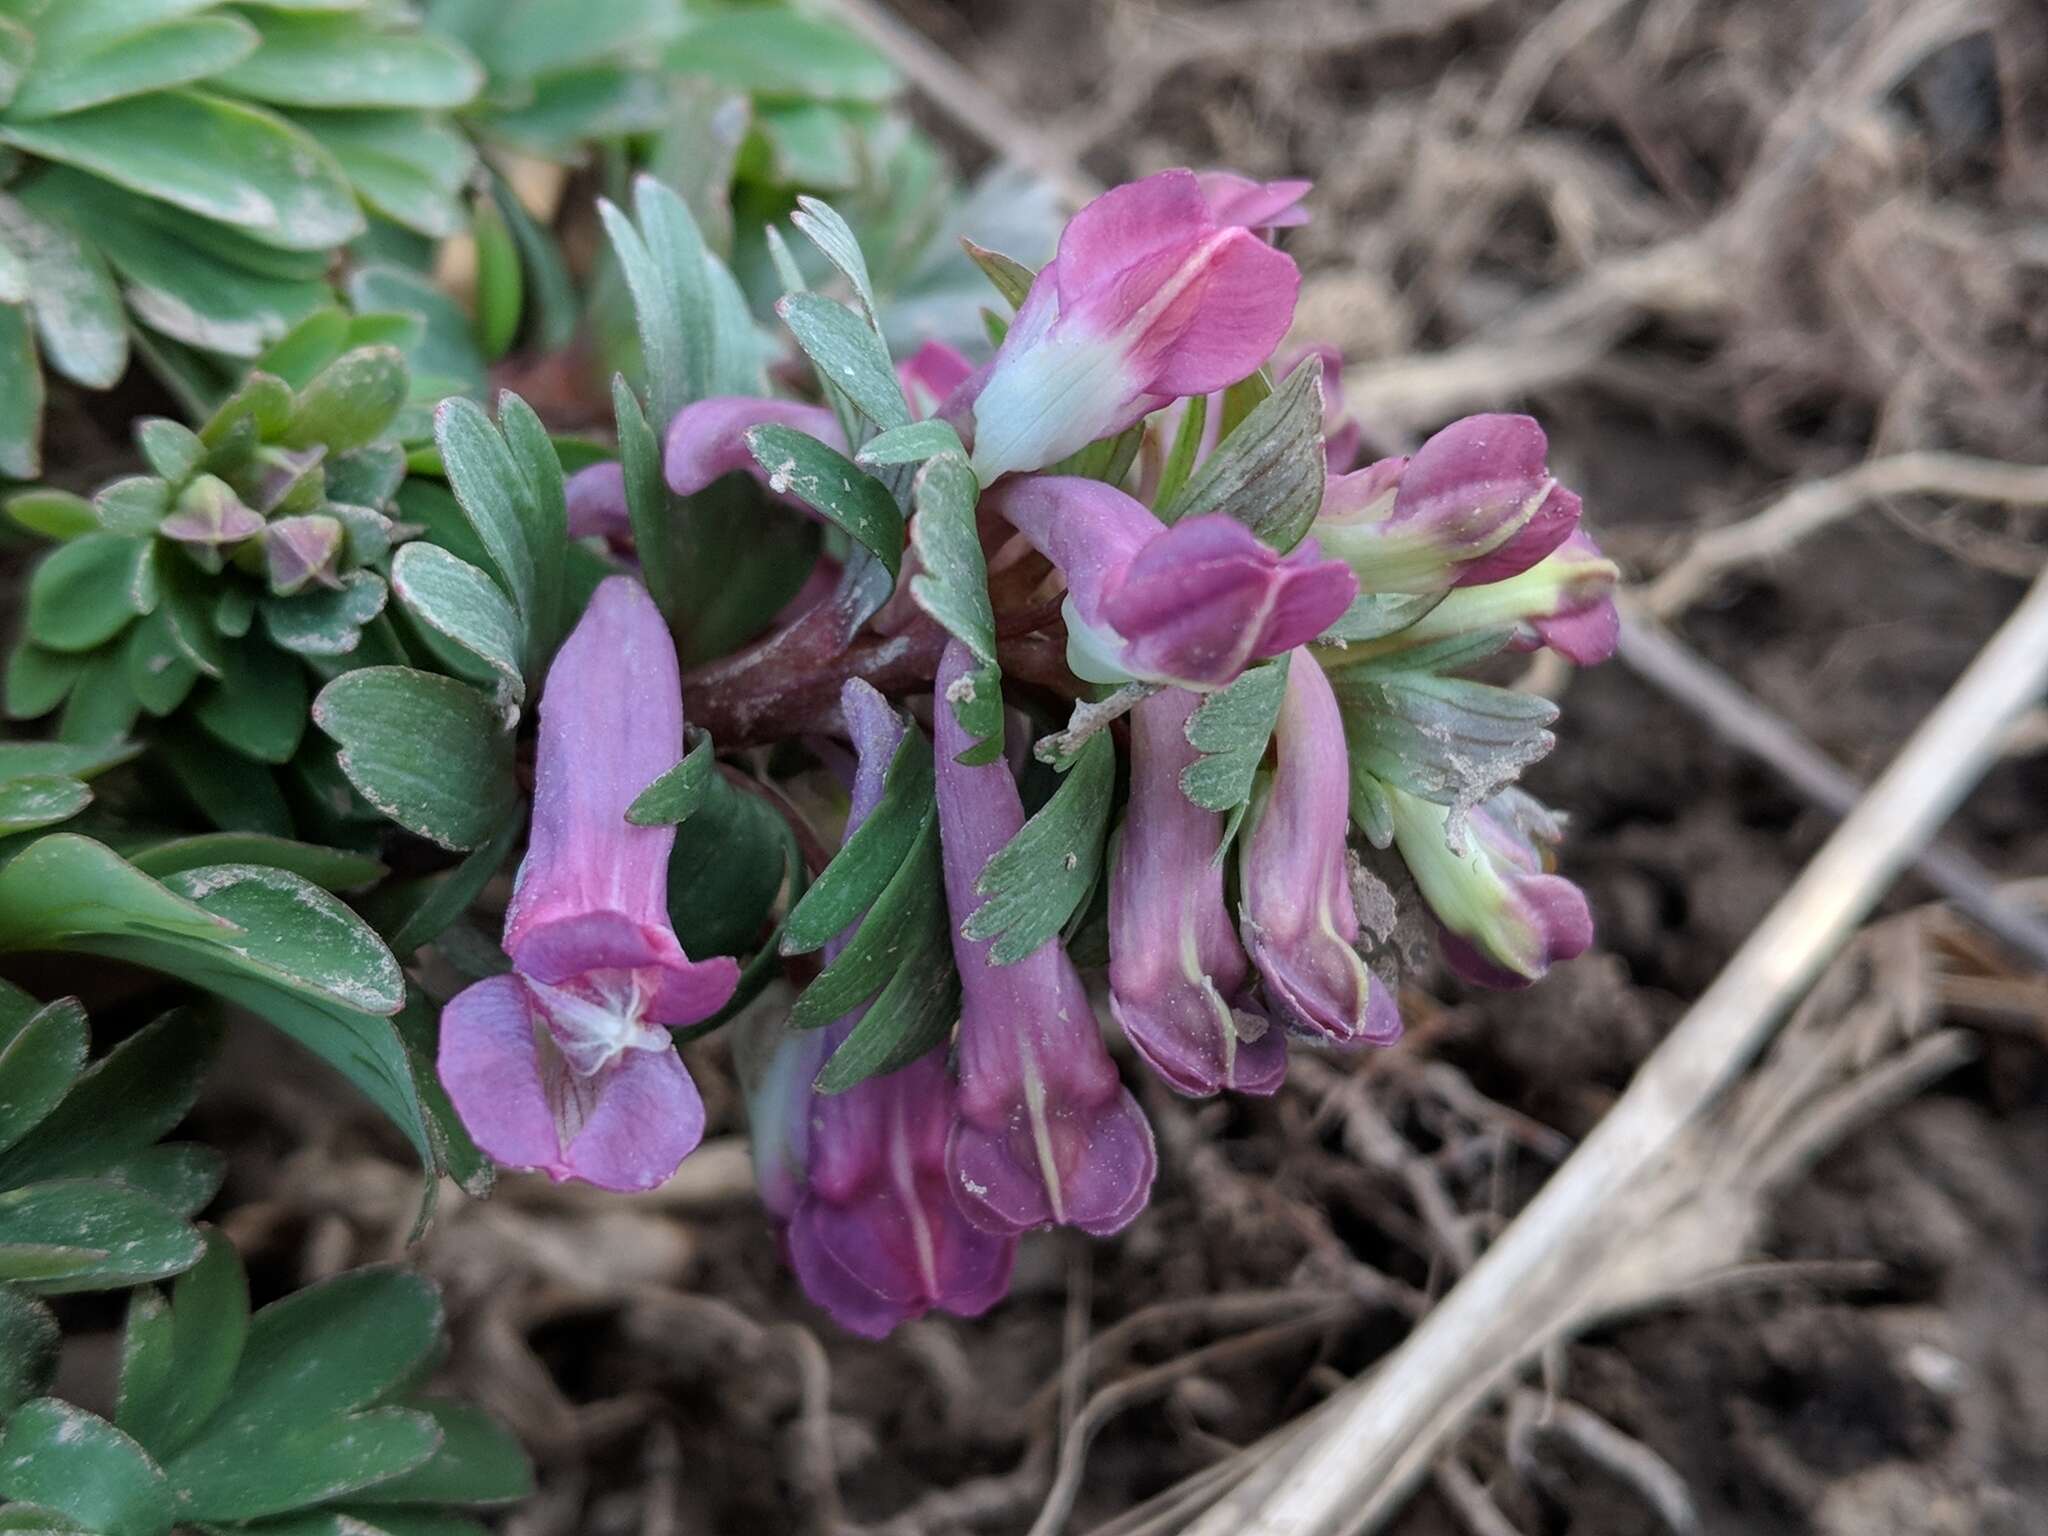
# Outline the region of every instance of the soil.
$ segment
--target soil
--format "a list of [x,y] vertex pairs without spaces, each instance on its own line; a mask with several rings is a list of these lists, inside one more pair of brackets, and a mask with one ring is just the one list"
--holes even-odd
[[[1652,0],[1640,3],[1292,0],[906,0],[899,8],[1103,181],[1183,162],[1316,177],[1315,224],[1300,233],[1304,322],[1377,370],[1499,338],[1519,346],[1597,330],[1613,343],[1411,411],[1379,395],[1367,431],[1393,449],[1465,409],[1531,409],[1604,545],[1640,577],[1665,568],[1700,530],[1752,513],[1785,485],[1908,446],[2048,462],[2048,255],[2022,235],[2047,205],[2041,12],[2034,5]],[[1294,1418],[1383,1354],[1456,1275],[1458,1238],[1484,1243],[1600,1114],[1828,833],[1829,821],[1618,663],[1569,681],[1558,749],[1526,782],[1573,818],[1563,868],[1586,887],[1600,924],[1599,949],[1523,995],[1473,993],[1422,975],[1404,998],[1410,1038],[1383,1054],[1303,1059],[1274,1101],[1197,1105],[1149,1094],[1163,1149],[1153,1207],[1114,1243],[1027,1242],[1012,1301],[982,1321],[925,1320],[877,1346],[839,1336],[802,1302],[750,1200],[722,1046],[700,1050],[714,1139],[669,1194],[634,1204],[511,1184],[484,1205],[452,1197],[417,1257],[449,1290],[455,1382],[509,1416],[541,1458],[543,1492],[505,1530],[690,1536],[858,1527],[940,1533],[1027,1530],[1049,1487],[1062,1362],[1090,1334],[1103,1354],[1083,1393],[1138,1382],[1095,1437],[1069,1529],[1085,1533]],[[2048,1061],[2040,1012],[1982,1033],[1975,1061],[1853,1135],[1772,1206],[1757,1256],[1788,1267],[1578,1339],[1546,1385],[1669,1466],[1707,1533],[1804,1536],[2014,1536],[2048,1528]],[[1875,773],[2013,604],[2048,543],[2039,513],[1913,498],[1863,509],[1763,566],[1732,573],[1675,622],[1686,639],[1860,776]],[[400,1251],[415,1197],[402,1153],[325,1079],[252,1030],[201,1109],[199,1130],[234,1146],[228,1225],[276,1286]],[[1664,1529],[1639,1478],[1559,1432],[1515,1437],[1498,1411],[1479,1419],[1456,1453],[1511,1530],[1530,1536],[1627,1536]],[[1715,219],[1783,167],[1792,181],[1714,292],[1596,304],[1559,334],[1530,326],[1542,302]],[[2005,760],[1958,814],[1949,834],[2006,878],[2048,873],[2048,756]],[[1398,1536],[1485,1535],[1436,1485],[1394,1520]],[[1435,1230],[1404,1172],[1417,1157],[1437,1171],[1460,1222]],[[1817,91],[1832,103],[1818,128],[1797,111]],[[1374,1162],[1376,1126],[1406,1152]],[[1909,878],[1887,910],[1928,899]]]

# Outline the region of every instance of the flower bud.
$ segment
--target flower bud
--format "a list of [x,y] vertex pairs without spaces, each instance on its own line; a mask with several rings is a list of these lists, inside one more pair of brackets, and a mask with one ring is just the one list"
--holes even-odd
[[1143,700],[1131,712],[1131,792],[1111,884],[1109,923],[1111,1008],[1129,1041],[1150,1066],[1179,1093],[1202,1098],[1227,1088],[1258,1095],[1275,1092],[1286,1074],[1285,1038],[1244,997],[1250,968],[1225,906],[1220,848],[1224,818],[1191,803],[1180,787],[1180,772],[1199,757],[1184,733],[1198,700],[1185,690],[1168,689]]
[[1062,235],[1056,258],[1038,274],[973,402],[973,468],[984,487],[1005,473],[1044,468],[1100,438],[1121,431],[1174,398],[1216,391],[1250,374],[1272,353],[1291,320],[1301,277],[1293,262],[1246,228],[1218,220],[1193,172],[1175,169],[1111,190],[1076,214]]
[[1464,418],[1432,436],[1412,458],[1385,460],[1329,480],[1315,531],[1327,553],[1349,562],[1369,593],[1426,593],[1495,583],[1524,572],[1563,543],[1579,523],[1580,498],[1557,483],[1546,467],[1547,438],[1532,417],[1494,414]]
[[[960,1096],[945,1155],[954,1194],[971,1223],[989,1233],[1008,1234],[1063,1223],[1102,1237],[1123,1228],[1144,1208],[1157,1168],[1151,1129],[1108,1055],[1083,982],[1056,935],[1014,965],[994,965],[988,941],[968,940],[960,930],[982,900],[974,887],[985,865],[1024,825],[1022,802],[1006,761],[970,767],[956,760],[973,745],[949,708],[935,710],[937,798],[953,947],[963,986],[957,1049]],[[972,656],[955,640],[942,657],[934,692],[942,698],[972,670]]]
[[1450,970],[1470,981],[1494,988],[1522,988],[1543,977],[1553,963],[1577,957],[1592,944],[1592,921],[1584,894],[1571,882],[1552,873],[1552,851],[1563,837],[1563,820],[1519,789],[1506,789],[1467,813],[1454,831],[1449,809],[1385,784],[1398,849],[1442,929],[1440,950]]
[[1364,964],[1356,948],[1359,926],[1351,892],[1346,848],[1351,774],[1339,706],[1321,669],[1307,649],[1297,649],[1289,659],[1287,687],[1274,731],[1276,766],[1256,801],[1240,864],[1242,936],[1278,1015],[1299,1029],[1338,1044],[1388,1044],[1400,1036],[1400,1019],[1390,991]]

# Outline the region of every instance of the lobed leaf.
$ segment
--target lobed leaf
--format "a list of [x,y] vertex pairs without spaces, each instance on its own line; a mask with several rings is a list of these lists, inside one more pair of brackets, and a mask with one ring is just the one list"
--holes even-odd
[[1036,951],[1062,930],[1092,889],[1101,868],[1115,781],[1116,755],[1109,735],[1102,732],[1088,739],[1048,802],[985,864],[974,887],[985,900],[970,914],[960,931],[970,940],[991,940],[990,960],[997,965],[1014,964]]

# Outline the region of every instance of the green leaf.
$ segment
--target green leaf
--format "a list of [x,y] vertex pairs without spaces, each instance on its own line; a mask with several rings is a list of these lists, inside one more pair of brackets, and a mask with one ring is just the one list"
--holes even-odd
[[225,832],[262,834],[280,839],[290,838],[295,824],[271,768],[235,753],[219,751],[211,739],[196,731],[179,730],[158,735],[152,746],[152,755],[168,772],[206,821]]
[[5,509],[9,518],[30,532],[56,540],[70,540],[98,530],[100,525],[92,503],[84,497],[54,488],[38,488],[17,492],[6,500]]
[[336,360],[346,348],[349,330],[349,315],[336,304],[311,311],[262,353],[253,364],[258,371],[280,378],[294,390],[302,389],[323,369]]
[[964,453],[958,435],[949,423],[935,418],[907,423],[879,434],[862,446],[856,456],[856,462],[865,467],[919,463],[943,453]]
[[254,29],[235,17],[225,14],[178,19],[133,31],[89,50],[44,50],[7,110],[10,119],[25,122],[64,115],[106,103],[203,81],[239,63],[254,51],[258,40]]
[[713,743],[708,733],[694,732],[695,738],[682,760],[649,784],[635,799],[627,811],[626,820],[636,826],[674,825],[682,822],[702,805],[717,774]]
[[1185,400],[1175,435],[1162,468],[1159,482],[1152,499],[1154,508],[1171,506],[1184,490],[1196,462],[1205,432],[1208,410],[1208,396],[1196,395]]
[[798,210],[791,217],[791,221],[847,280],[854,290],[871,325],[877,323],[878,307],[868,266],[857,237],[841,215],[829,204],[815,197],[798,196]]
[[87,1178],[154,1145],[191,1110],[219,1042],[219,1029],[179,1010],[146,1025],[90,1066],[29,1140],[9,1148],[0,1160],[0,1184],[11,1186],[61,1178]]
[[376,1015],[394,1014],[403,1003],[403,980],[395,961],[376,934],[342,903],[289,871],[259,865],[227,864],[184,870],[164,877],[163,887],[236,926],[234,937],[215,940],[215,947],[235,957],[239,969],[263,979]]
[[40,438],[45,386],[25,305],[0,305],[0,476],[23,480],[33,479],[41,472]]
[[44,648],[62,651],[87,651],[118,635],[132,620],[154,608],[157,598],[153,545],[143,540],[112,533],[92,533],[79,537],[47,554],[29,579],[26,621],[29,634]]
[[5,677],[6,711],[11,719],[30,719],[45,715],[57,707],[71,690],[86,661],[79,655],[43,650],[24,640],[18,644],[9,658]]
[[0,245],[10,248],[22,259],[35,327],[45,360],[53,371],[87,388],[110,388],[124,374],[129,357],[127,320],[121,297],[102,253],[64,221],[42,217],[12,197],[0,196]]
[[82,812],[93,798],[92,790],[77,780],[57,775],[23,776],[0,785],[0,836],[33,830],[66,821]]
[[190,1219],[217,1197],[226,1173],[226,1155],[214,1148],[194,1143],[172,1143],[149,1148],[108,1166],[101,1175],[107,1182],[155,1200],[181,1218]]
[[101,1419],[53,1398],[40,1398],[23,1405],[0,1431],[0,1495],[60,1512],[101,1536],[168,1536],[176,1514],[164,1474],[131,1439]]
[[875,902],[915,848],[933,806],[933,767],[931,747],[920,731],[907,730],[889,764],[880,798],[870,815],[856,828],[786,918],[780,941],[781,953],[791,955],[815,952],[854,923]]
[[[252,1430],[323,1426],[343,1415],[371,1407],[412,1380],[438,1347],[443,1318],[440,1297],[431,1283],[409,1272],[386,1267],[357,1269],[301,1289],[263,1308],[252,1318],[226,1405],[192,1449]],[[176,1476],[183,1457],[170,1468]]]
[[198,670],[173,638],[171,620],[165,607],[161,606],[129,629],[122,645],[122,659],[127,685],[138,703],[151,715],[160,718],[172,713],[183,703],[200,676]]
[[97,522],[110,534],[133,536],[154,533],[169,509],[169,486],[157,477],[131,476],[112,481],[94,494],[93,503]]
[[1390,671],[1334,669],[1330,677],[1345,723],[1347,745],[1354,768],[1440,805],[1469,806],[1491,795],[1549,752],[1556,740],[1547,728],[1557,720],[1558,707],[1545,697],[1426,670]]
[[1379,640],[1408,628],[1427,615],[1444,598],[1442,593],[1409,594],[1380,593],[1359,595],[1339,618],[1318,638],[1322,643],[1341,645]]
[[346,242],[362,228],[362,218],[340,169],[312,139],[279,118],[257,108],[196,91],[177,90],[128,99],[38,124],[0,122],[0,143],[99,175],[121,186],[248,233],[254,239],[288,250],[326,250]]
[[362,629],[386,609],[387,589],[384,580],[367,570],[356,570],[343,577],[339,588],[311,587],[288,597],[265,597],[259,602],[266,633],[278,648],[309,657],[329,657],[353,654],[360,644]]
[[1158,508],[1162,520],[1170,524],[1190,516],[1221,513],[1242,522],[1269,545],[1285,553],[1301,541],[1320,508],[1327,469],[1322,437],[1323,408],[1320,361],[1306,358],[1271,396],[1254,407],[1193,473],[1178,496]]
[[944,943],[945,914],[935,805],[925,812],[912,847],[872,905],[856,933],[831,964],[800,994],[790,1012],[790,1027],[801,1029],[824,1027],[872,998],[917,954],[930,947],[935,930]]
[[[199,1237],[183,1219],[155,1200],[108,1182],[84,1179],[63,1179],[32,1184],[0,1193],[0,1278],[23,1278],[44,1293],[117,1288],[172,1276],[193,1266],[203,1253]],[[24,1275],[10,1273],[9,1252],[64,1250],[70,1257],[61,1265],[40,1266]]]
[[459,1401],[431,1400],[407,1404],[431,1416],[442,1432],[440,1448],[424,1466],[356,1495],[360,1505],[402,1504],[483,1506],[513,1503],[530,1495],[534,1486],[531,1468],[517,1441],[486,1411]]
[[469,104],[485,81],[481,67],[459,46],[432,31],[406,32],[381,27],[347,15],[301,15],[274,10],[260,16],[261,47],[241,64],[220,74],[217,84],[240,95],[284,106],[342,108],[453,108]]
[[1036,276],[1031,268],[999,252],[979,245],[964,237],[959,243],[969,257],[1014,310],[1022,305]]
[[520,704],[525,696],[523,669],[524,640],[518,615],[500,587],[481,570],[435,544],[419,540],[401,547],[392,563],[392,587],[403,607],[418,621],[484,663],[496,678],[500,707]]
[[886,348],[874,329],[847,307],[816,293],[800,292],[786,294],[775,306],[824,382],[841,391],[868,420],[884,431],[908,424],[911,418]]
[[148,1415],[151,1404],[165,1393],[176,1373],[175,1339],[170,1308],[161,1293],[153,1288],[142,1288],[131,1293],[122,1339],[115,1424],[148,1452],[151,1448],[147,1438],[138,1433],[137,1420]]
[[89,779],[133,759],[141,750],[138,745],[122,743],[88,745],[43,741],[0,741],[0,782],[25,777],[57,775],[80,779]]
[[789,831],[783,818],[763,797],[738,787],[720,773],[711,774],[697,809],[678,826],[668,869],[668,903],[672,922],[686,953],[696,956],[747,954],[757,946],[788,875]]
[[745,435],[749,450],[768,478],[771,491],[795,496],[854,539],[872,555],[886,578],[866,583],[860,603],[848,617],[849,628],[866,621],[893,593],[903,553],[904,523],[900,509],[887,488],[834,449],[801,432],[775,423],[751,427]]
[[1203,809],[1225,813],[1247,803],[1255,774],[1264,755],[1285,695],[1289,659],[1284,656],[1248,670],[1226,688],[1208,695],[1189,718],[1183,734],[1203,756],[1182,770],[1179,785],[1190,802]]
[[651,402],[658,420],[666,423],[684,406],[709,394],[714,310],[708,258],[698,227],[686,204],[675,192],[644,174],[634,182],[635,222],[608,200],[599,200],[599,212],[633,300]]
[[320,111],[302,109],[293,113],[294,120],[328,150],[368,207],[412,231],[433,240],[459,235],[465,225],[462,191],[477,169],[477,153],[466,136],[439,114],[381,109]]
[[218,1233],[207,1230],[205,1258],[176,1281],[172,1295],[173,1337],[177,1370],[160,1399],[152,1405],[147,1435],[139,1428],[129,1431],[160,1455],[169,1455],[190,1441],[226,1399],[241,1359],[249,1329],[250,1305],[246,1275],[235,1247]]
[[108,743],[126,736],[134,729],[141,708],[126,680],[123,654],[118,647],[105,647],[86,658],[58,723],[58,734],[64,741],[78,743]]
[[893,1072],[924,1056],[948,1036],[960,1015],[961,982],[949,950],[942,944],[929,944],[899,969],[815,1079],[815,1090],[826,1095],[843,1092],[870,1078]]
[[501,582],[531,632],[538,605],[539,579],[536,563],[539,554],[527,540],[528,515],[520,504],[529,494],[526,478],[501,433],[480,406],[463,398],[447,399],[435,413],[435,437],[452,493],[492,563],[492,574]]
[[509,740],[489,699],[468,684],[402,667],[371,667],[348,672],[328,683],[314,703],[313,720],[340,747],[340,767],[361,795],[402,827],[452,850],[465,851],[487,843],[517,806]]
[[54,1375],[61,1343],[60,1329],[47,1306],[12,1287],[0,1286],[0,1422],[22,1403],[45,1389]]
[[143,418],[136,425],[136,438],[140,449],[155,475],[171,485],[179,485],[198,472],[206,454],[205,444],[195,433],[181,423],[162,417]]
[[328,453],[338,454],[371,443],[391,426],[408,395],[408,375],[403,356],[396,347],[378,346],[347,352],[321,370],[297,396],[292,414],[278,440],[285,446],[302,448],[324,445]]
[[509,351],[517,335],[524,307],[524,275],[519,250],[497,198],[487,190],[471,201],[471,228],[476,247],[475,301],[478,341],[486,357],[495,361]]
[[127,854],[134,867],[159,878],[208,865],[253,864],[285,870],[330,891],[352,890],[375,883],[388,871],[375,857],[267,835],[238,832],[218,832],[180,837],[151,844]]
[[1086,897],[1100,872],[1114,787],[1116,754],[1107,733],[1091,736],[1052,797],[984,867],[976,881],[976,891],[987,899],[963,923],[962,934],[973,941],[993,940],[989,957],[997,965],[1016,964],[1058,934]]
[[465,857],[453,870],[416,881],[382,887],[365,904],[367,912],[387,935],[394,953],[405,959],[434,940],[467,909],[502,866],[525,821],[516,806],[490,841]]
[[184,1516],[207,1521],[246,1520],[293,1511],[368,1489],[423,1467],[442,1442],[440,1428],[429,1414],[390,1407],[367,1410],[325,1424],[287,1423],[282,1429],[255,1423],[231,1432],[216,1429],[172,1459],[166,1469]]
[[307,719],[307,683],[299,660],[266,644],[248,640],[226,649],[221,679],[201,696],[192,716],[213,738],[259,762],[278,764],[290,761],[302,740]]
[[534,595],[527,619],[527,655],[532,661],[552,654],[566,627],[563,609],[568,536],[565,482],[560,458],[542,422],[527,402],[512,392],[502,392],[498,399],[499,424],[511,459],[523,482],[523,492],[514,503],[521,520],[521,535],[534,565]]
[[74,997],[50,1004],[31,1016],[0,1051],[0,1149],[13,1147],[50,1116],[71,1089],[84,1065],[88,1043],[86,1011]]
[[839,25],[779,9],[752,8],[705,17],[678,39],[667,52],[666,66],[675,73],[702,76],[762,98],[885,103],[899,85],[894,68],[858,36]]
[[987,588],[987,571],[975,516],[980,486],[963,456],[949,452],[928,460],[916,476],[913,497],[916,513],[911,536],[923,570],[911,579],[910,590],[919,606],[972,652],[977,664],[948,701],[962,729],[978,744],[960,756],[964,763],[992,762],[1002,749],[1003,708],[993,609]]
[[241,357],[253,357],[305,315],[333,301],[319,266],[304,274],[264,269],[268,264],[302,258],[270,250],[218,224],[130,193],[94,176],[51,167],[21,189],[21,201],[50,222],[68,226],[100,252],[121,279],[127,302],[137,318],[166,336],[189,345]]

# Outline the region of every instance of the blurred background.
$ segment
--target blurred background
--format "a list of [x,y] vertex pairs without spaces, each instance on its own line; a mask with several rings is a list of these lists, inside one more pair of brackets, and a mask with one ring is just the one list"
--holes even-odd
[[[968,166],[994,160],[989,136],[1067,186],[1111,184],[1167,165],[1314,178],[1313,221],[1288,246],[1306,272],[1298,332],[1347,358],[1346,404],[1381,453],[1407,449],[1440,424],[1488,409],[1528,410],[1551,432],[1553,466],[1656,618],[1860,780],[1870,778],[2009,612],[2048,550],[2048,9],[2039,0],[873,0],[854,12],[924,41],[965,75],[981,134],[937,103],[963,80],[912,66],[907,100]],[[753,1205],[721,1046],[702,1065],[715,1138],[666,1192],[630,1203],[510,1180],[487,1206],[451,1195],[421,1257],[446,1286],[464,1389],[511,1418],[541,1460],[542,1495],[504,1527],[523,1534],[1140,1530],[1129,1513],[1311,1409],[1383,1354],[1598,1119],[1663,1032],[1704,988],[1832,826],[1829,816],[1620,660],[1561,689],[1564,744],[1528,784],[1572,817],[1569,873],[1587,888],[1601,930],[1596,951],[1523,996],[1448,987],[1404,998],[1410,1038],[1392,1052],[1305,1058],[1270,1103],[1147,1102],[1167,1154],[1152,1209],[1122,1240],[1026,1244],[1015,1302],[977,1323],[925,1321],[880,1346],[833,1334],[802,1305]],[[1404,1536],[2018,1536],[2048,1528],[2048,985],[1908,878],[1810,1006],[1804,1024],[1861,1059],[1956,1028],[1971,1060],[1891,1107],[1752,1211],[1751,1264],[1561,1350],[1537,1393],[1484,1415],[1391,1529]],[[227,1224],[245,1251],[297,1281],[399,1251],[414,1210],[404,1153],[327,1079],[263,1069],[216,1074],[201,1128],[237,1150]],[[1948,830],[2004,880],[2048,874],[2048,726],[2031,720]]]

